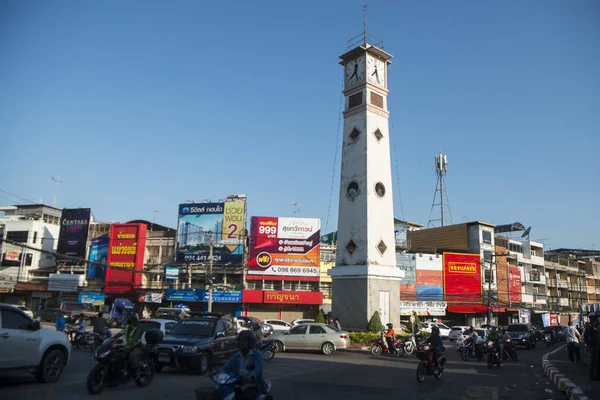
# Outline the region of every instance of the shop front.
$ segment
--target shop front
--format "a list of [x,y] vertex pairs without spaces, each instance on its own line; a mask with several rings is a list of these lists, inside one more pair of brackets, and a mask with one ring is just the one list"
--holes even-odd
[[242,316],[242,291],[212,291],[212,295],[206,290],[197,290],[189,289],[185,290],[167,289],[165,299],[169,303],[173,303],[168,305],[163,304],[163,306],[167,306],[179,304],[184,304],[188,306],[192,312],[204,312],[208,311],[209,296],[212,296],[212,312],[216,312],[238,316]]
[[253,316],[262,320],[269,319],[278,319],[290,322],[296,319],[309,318],[315,318],[317,313],[323,302],[323,292],[295,291],[250,290],[243,290],[242,294],[243,312],[245,316]]

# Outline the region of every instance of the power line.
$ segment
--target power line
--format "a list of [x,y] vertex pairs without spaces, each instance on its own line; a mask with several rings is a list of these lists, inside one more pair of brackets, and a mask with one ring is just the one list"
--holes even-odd
[[0,188],[0,192],[2,192],[9,195],[24,201],[29,203],[36,204],[37,202],[33,200],[22,197],[14,194],[5,190],[1,189]]

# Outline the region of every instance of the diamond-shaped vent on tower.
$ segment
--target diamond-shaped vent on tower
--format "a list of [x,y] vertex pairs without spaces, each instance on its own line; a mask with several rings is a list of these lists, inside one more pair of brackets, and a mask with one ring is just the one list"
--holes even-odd
[[378,243],[377,248],[382,255],[384,254],[387,249],[387,247],[383,241],[382,240]]
[[351,240],[350,240],[346,246],[346,250],[352,255],[355,251],[357,248],[356,244]]

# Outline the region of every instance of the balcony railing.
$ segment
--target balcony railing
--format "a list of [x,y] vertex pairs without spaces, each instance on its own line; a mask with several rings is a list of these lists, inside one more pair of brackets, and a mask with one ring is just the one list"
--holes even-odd
[[558,286],[559,288],[563,288],[568,289],[568,282],[565,280],[558,280]]

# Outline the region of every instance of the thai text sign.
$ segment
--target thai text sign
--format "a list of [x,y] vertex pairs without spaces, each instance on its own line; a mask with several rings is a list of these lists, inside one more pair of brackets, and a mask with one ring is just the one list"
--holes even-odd
[[476,254],[451,253],[447,252],[443,254],[444,297],[446,301],[454,303],[479,303],[482,301],[481,294],[482,287],[481,278],[481,268],[480,255]]
[[111,224],[110,236],[108,260],[109,268],[106,274],[106,292],[127,292],[141,285],[147,229],[146,224]]

